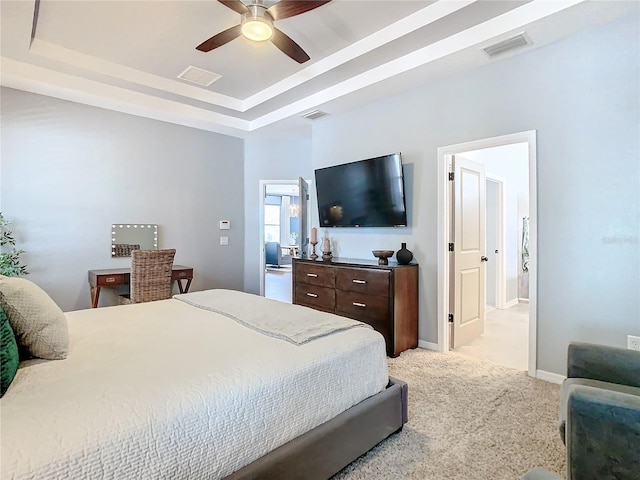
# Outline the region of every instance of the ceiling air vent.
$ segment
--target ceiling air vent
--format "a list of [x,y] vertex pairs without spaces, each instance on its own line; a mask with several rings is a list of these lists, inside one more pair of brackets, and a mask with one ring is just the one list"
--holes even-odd
[[177,78],[181,79],[197,84],[201,86],[210,86],[214,82],[221,78],[221,75],[198,68],[193,66],[189,66],[180,74],[179,74]]
[[323,117],[329,114],[326,113],[318,110],[315,110],[302,114],[301,117],[313,120]]
[[509,38],[500,42],[483,48],[484,52],[490,57],[492,58],[505,53],[509,51],[524,47],[533,43],[528,36],[524,32]]

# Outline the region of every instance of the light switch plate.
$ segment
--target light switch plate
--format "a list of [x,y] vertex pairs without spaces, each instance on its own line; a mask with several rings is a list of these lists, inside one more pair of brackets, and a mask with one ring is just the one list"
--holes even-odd
[[219,221],[219,229],[222,230],[229,230],[230,228],[230,221],[226,220],[223,220]]
[[229,237],[225,236],[221,236],[220,239],[220,244],[221,246],[225,246],[229,245]]

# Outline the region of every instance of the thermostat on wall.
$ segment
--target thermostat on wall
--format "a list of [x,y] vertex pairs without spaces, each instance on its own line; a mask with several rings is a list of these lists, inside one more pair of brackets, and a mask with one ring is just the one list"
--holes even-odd
[[230,229],[230,221],[226,220],[223,220],[219,221],[219,229],[222,230],[226,230]]

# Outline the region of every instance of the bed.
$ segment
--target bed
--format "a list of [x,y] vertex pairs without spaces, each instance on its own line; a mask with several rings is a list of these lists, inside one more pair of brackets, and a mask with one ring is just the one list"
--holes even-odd
[[34,359],[22,362],[15,379],[1,401],[2,457],[2,479],[40,479],[137,478],[162,479],[328,478],[381,441],[402,428],[407,419],[407,385],[388,376],[384,338],[370,328],[336,316],[235,291],[213,290],[176,295],[169,300],[65,313],[70,337],[67,359],[49,361]]

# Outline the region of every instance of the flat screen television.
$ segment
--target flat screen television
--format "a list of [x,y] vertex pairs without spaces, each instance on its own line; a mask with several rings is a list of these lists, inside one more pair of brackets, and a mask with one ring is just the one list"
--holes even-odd
[[315,170],[315,184],[317,196],[320,227],[398,227],[407,226],[407,221],[401,153],[394,153],[387,155],[338,165]]

